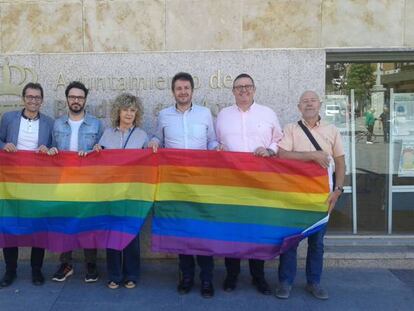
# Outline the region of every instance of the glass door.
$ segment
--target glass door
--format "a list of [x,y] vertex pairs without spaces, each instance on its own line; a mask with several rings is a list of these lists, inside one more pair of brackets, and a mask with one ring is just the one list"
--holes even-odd
[[335,124],[341,131],[345,145],[347,170],[346,181],[346,191],[334,211],[330,223],[330,233],[384,234],[396,232],[414,233],[414,208],[414,169],[409,165],[414,157],[414,63],[371,63],[367,62],[341,63],[327,63],[326,76],[326,96],[321,114],[326,120]]

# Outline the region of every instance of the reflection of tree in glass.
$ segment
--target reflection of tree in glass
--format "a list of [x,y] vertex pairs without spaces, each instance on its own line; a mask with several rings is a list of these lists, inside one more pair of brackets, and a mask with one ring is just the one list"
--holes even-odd
[[364,112],[366,106],[369,106],[370,98],[370,91],[372,87],[375,83],[375,77],[374,73],[376,68],[371,64],[351,64],[348,68],[346,76],[346,87],[348,90],[355,89],[355,98],[358,103],[358,108]]
[[326,76],[325,74],[326,81],[325,86],[326,84],[326,94],[328,94],[347,95],[344,91],[345,80],[344,79],[346,71],[346,68],[347,64],[343,63],[331,63],[326,65]]

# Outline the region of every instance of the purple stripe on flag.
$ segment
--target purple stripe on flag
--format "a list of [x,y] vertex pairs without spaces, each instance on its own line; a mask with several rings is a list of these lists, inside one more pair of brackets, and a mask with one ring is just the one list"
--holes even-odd
[[287,237],[284,239],[282,245],[281,244],[279,255],[285,252],[291,248],[293,247],[297,247],[302,239],[306,237],[305,236],[301,234],[297,234],[299,235],[295,235]]
[[93,248],[105,249],[110,248],[118,250],[124,249],[131,241],[136,236],[134,235],[117,231],[103,230],[78,233],[73,235],[53,232],[41,232],[28,235],[20,235],[0,234],[0,244],[4,245],[4,247],[29,246],[45,248],[53,252],[64,252],[76,249]]
[[272,259],[279,255],[280,249],[280,245],[270,245],[250,243],[224,241],[194,238],[183,238],[179,237],[158,235],[152,234],[152,251],[157,252],[163,252],[193,255],[220,256],[225,257],[233,257],[245,259],[258,259],[267,260]]

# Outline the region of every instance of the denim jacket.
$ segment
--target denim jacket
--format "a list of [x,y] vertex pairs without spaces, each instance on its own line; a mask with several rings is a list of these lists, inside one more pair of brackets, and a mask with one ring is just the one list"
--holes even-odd
[[[102,135],[103,131],[103,126],[100,120],[90,114],[86,113],[83,121],[79,129],[78,148],[79,151],[88,151],[92,150],[94,145],[97,144]],[[68,121],[68,115],[64,115],[55,121],[53,131],[53,145],[59,150],[70,150],[70,144],[71,128]]]

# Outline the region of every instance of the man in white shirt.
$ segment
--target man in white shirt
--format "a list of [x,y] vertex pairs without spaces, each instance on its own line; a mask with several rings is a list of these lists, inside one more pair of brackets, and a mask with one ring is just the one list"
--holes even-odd
[[[81,157],[92,151],[94,145],[98,143],[103,131],[102,123],[95,117],[85,111],[86,101],[89,90],[80,82],[74,81],[67,86],[65,93],[69,110],[67,115],[61,117],[55,121],[53,132],[53,143],[54,147],[50,149],[49,154],[54,155],[60,150],[73,151],[77,152]],[[71,276],[74,272],[72,264],[72,251],[61,254],[60,258],[61,264],[58,270],[53,276],[53,280],[60,282],[65,281],[67,277]],[[84,249],[85,259],[87,270],[85,278],[85,282],[94,282],[98,280],[98,273],[96,263],[97,249]]]
[[[157,130],[154,136],[149,143],[147,147],[153,148],[154,153],[160,145],[166,148],[209,150],[217,148],[218,145],[214,129],[211,112],[208,108],[192,104],[192,96],[194,88],[194,81],[190,74],[181,72],[174,76],[172,82],[172,91],[176,104],[170,107],[164,109],[159,113]],[[181,254],[179,256],[179,263],[181,274],[180,280],[177,289],[180,294],[187,294],[191,289],[194,283],[195,263],[194,256]],[[197,255],[196,258],[201,270],[200,274],[201,284],[201,295],[205,298],[213,297],[214,291],[212,281],[214,262],[212,256],[203,256]]]
[[[36,83],[29,83],[23,88],[22,95],[24,109],[20,111],[16,111],[6,112],[2,117],[0,124],[0,148],[6,152],[14,152],[21,150],[38,151],[44,153],[48,153],[48,147],[51,147],[52,139],[53,119],[39,112],[43,101],[43,90],[40,84]],[[8,247],[3,249],[4,260],[6,265],[6,271],[3,277],[0,281],[0,287],[6,287],[12,284],[16,276],[18,253],[18,247]],[[42,285],[44,282],[44,277],[41,271],[45,252],[43,248],[32,247],[31,254],[32,279],[33,285]]]

